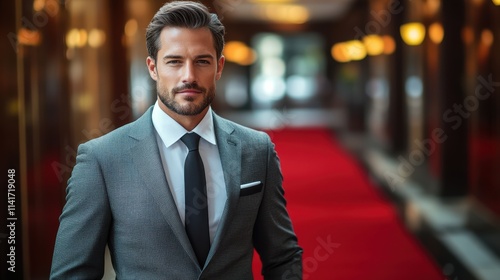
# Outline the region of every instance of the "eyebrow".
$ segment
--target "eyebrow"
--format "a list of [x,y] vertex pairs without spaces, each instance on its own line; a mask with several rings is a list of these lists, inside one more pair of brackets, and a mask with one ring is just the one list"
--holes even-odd
[[[168,59],[180,59],[184,58],[183,56],[179,55],[166,55],[163,57],[163,61],[167,60]],[[203,59],[205,58],[214,59],[214,56],[210,54],[201,54],[196,56],[195,59]]]

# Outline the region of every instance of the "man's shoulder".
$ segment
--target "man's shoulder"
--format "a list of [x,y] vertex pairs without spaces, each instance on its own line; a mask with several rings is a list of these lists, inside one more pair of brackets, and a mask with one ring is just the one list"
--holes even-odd
[[228,133],[236,136],[240,139],[247,142],[262,143],[267,143],[270,139],[267,133],[239,124],[233,121],[214,114],[214,117],[219,128],[222,129]]
[[141,131],[146,130],[152,125],[151,118],[151,113],[148,109],[142,116],[135,120],[111,131],[99,137],[90,140],[83,144],[94,146],[103,146],[105,147],[110,145],[114,146],[121,145],[125,143],[127,139],[140,137]]

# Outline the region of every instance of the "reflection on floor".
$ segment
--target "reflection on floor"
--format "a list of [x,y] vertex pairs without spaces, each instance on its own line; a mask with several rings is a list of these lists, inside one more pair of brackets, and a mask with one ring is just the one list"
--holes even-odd
[[371,148],[367,141],[363,140],[363,136],[356,135],[345,136],[344,143],[349,143],[350,149],[356,153],[375,179],[383,186],[385,191],[399,206],[402,217],[407,225],[427,246],[442,265],[444,274],[450,279],[468,279],[491,280],[500,279],[500,259],[498,250],[500,243],[500,236],[497,229],[493,225],[499,223],[473,199],[468,197],[451,199],[442,199],[430,194],[422,185],[405,178],[404,182],[390,183],[390,173],[397,174],[398,163],[395,159],[376,149]]

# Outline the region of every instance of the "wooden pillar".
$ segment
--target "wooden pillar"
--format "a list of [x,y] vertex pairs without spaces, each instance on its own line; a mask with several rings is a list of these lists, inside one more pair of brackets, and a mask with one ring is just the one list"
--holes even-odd
[[465,62],[464,43],[462,37],[462,32],[465,20],[465,5],[464,1],[441,1],[442,9],[441,14],[445,36],[441,44],[440,74],[441,88],[441,102],[442,126],[448,138],[442,143],[441,168],[441,182],[440,195],[445,197],[465,195],[467,193],[468,179],[468,118],[470,113],[464,108],[464,101],[466,96],[464,88]]
[[403,23],[404,12],[401,13],[395,14],[394,13],[391,34],[395,41],[396,45],[395,51],[392,58],[391,64],[392,64],[390,76],[390,88],[388,120],[388,128],[391,150],[392,153],[397,154],[407,151],[407,140],[408,136],[406,100],[404,86],[405,77],[404,74],[404,44],[399,33],[399,26]]

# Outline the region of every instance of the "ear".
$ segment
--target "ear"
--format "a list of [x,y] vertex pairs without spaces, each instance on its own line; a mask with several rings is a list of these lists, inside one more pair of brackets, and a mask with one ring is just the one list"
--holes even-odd
[[221,77],[223,68],[224,68],[225,61],[225,57],[223,56],[221,56],[218,61],[217,65],[216,80],[219,80]]
[[153,80],[157,81],[158,76],[157,73],[157,68],[155,62],[155,60],[149,56],[148,56],[146,60],[147,67],[150,75]]

